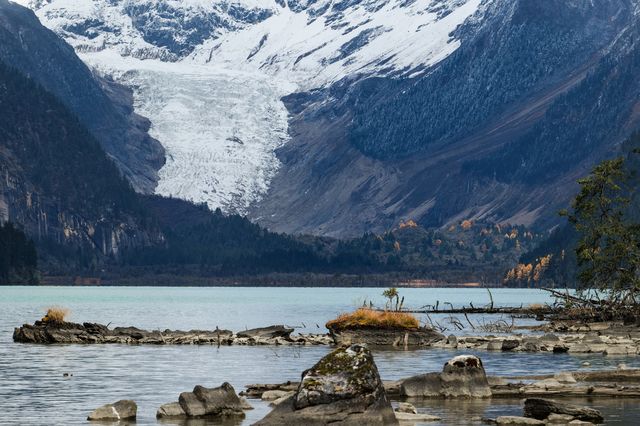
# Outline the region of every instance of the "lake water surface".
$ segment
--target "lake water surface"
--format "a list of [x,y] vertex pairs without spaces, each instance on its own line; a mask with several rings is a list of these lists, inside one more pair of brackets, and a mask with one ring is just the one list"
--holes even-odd
[[[192,389],[197,384],[212,387],[228,380],[239,392],[250,383],[274,383],[299,379],[301,372],[310,367],[331,349],[327,347],[261,347],[78,345],[29,345],[12,343],[13,327],[39,319],[49,306],[58,305],[71,309],[70,321],[98,322],[115,326],[134,326],[147,329],[213,329],[217,327],[238,330],[275,324],[285,324],[306,332],[325,332],[324,323],[338,314],[360,306],[366,298],[381,306],[384,301],[379,288],[269,288],[29,287],[0,287],[0,424],[57,425],[87,424],[86,417],[93,408],[120,399],[134,399],[139,405],[137,425],[156,425],[155,412],[160,404],[177,400],[178,393]],[[583,361],[588,360],[592,369],[613,368],[621,362],[640,367],[637,358],[608,358],[600,355],[534,354],[479,352],[489,375],[550,373],[562,369],[579,370]],[[390,380],[441,369],[444,362],[459,353],[455,350],[375,350],[374,355],[383,379]],[[442,424],[470,424],[471,417],[521,413],[521,402],[506,400],[488,401],[412,401],[419,408],[444,418]],[[468,305],[480,306],[489,302],[489,293],[484,289],[400,289],[408,307],[448,302],[455,306]],[[591,403],[604,411],[610,424],[634,424],[640,413],[637,400],[598,400]],[[500,290],[492,290],[495,305],[504,306],[548,302],[548,294],[535,290]],[[270,409],[265,403],[251,400],[256,410],[250,411],[242,424],[249,424],[263,417]],[[216,423],[199,421],[187,423],[163,423],[202,426]],[[446,316],[439,316],[431,320],[446,323]],[[478,316],[471,321],[483,321]]]

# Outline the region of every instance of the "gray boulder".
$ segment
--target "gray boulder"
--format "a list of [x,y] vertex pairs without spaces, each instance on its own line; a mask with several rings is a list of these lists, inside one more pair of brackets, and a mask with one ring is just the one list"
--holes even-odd
[[353,345],[337,349],[323,358],[313,367],[302,374],[302,379],[295,393],[277,406],[265,417],[255,425],[326,425],[336,423],[343,425],[394,425],[398,423],[386,394],[371,352],[365,345]]
[[107,421],[130,420],[135,419],[137,414],[137,404],[131,400],[121,400],[112,404],[108,404],[98,408],[91,413],[86,420],[95,421]]
[[412,377],[402,381],[400,385],[400,395],[408,397],[468,397],[477,398],[488,397],[492,395],[482,362],[478,357],[468,355],[456,356],[445,364],[442,373],[429,373]]
[[231,385],[225,381],[220,387],[214,388],[206,388],[202,386],[195,386],[193,392],[184,392],[180,394],[178,402],[182,409],[188,417],[223,416],[244,416],[242,402]]
[[568,415],[573,417],[574,419],[598,424],[604,421],[603,417],[599,411],[588,407],[580,407],[567,404],[562,404],[552,400],[536,398],[530,398],[525,400],[524,411],[524,416],[540,420],[546,419],[552,414]]
[[286,394],[279,398],[274,400],[269,403],[269,406],[273,407],[278,405],[286,401],[289,397],[293,396],[295,392],[287,392]]
[[514,339],[507,339],[502,342],[501,349],[503,351],[509,351],[513,350],[519,346],[520,346],[520,342],[518,340]]
[[179,402],[173,402],[171,403],[164,404],[157,410],[156,417],[157,419],[166,418],[177,418],[186,417],[186,414],[182,408]]

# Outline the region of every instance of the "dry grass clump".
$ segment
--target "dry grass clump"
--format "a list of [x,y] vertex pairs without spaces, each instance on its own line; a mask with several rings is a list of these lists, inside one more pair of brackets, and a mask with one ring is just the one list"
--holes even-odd
[[46,315],[42,319],[43,322],[51,322],[60,323],[64,322],[66,317],[70,313],[70,309],[55,306],[48,308]]
[[342,314],[337,318],[328,322],[325,326],[330,329],[363,328],[367,327],[374,328],[408,329],[413,330],[419,328],[420,324],[417,318],[413,315],[408,313],[388,311],[380,311],[364,308],[360,308],[353,312]]
[[529,309],[533,311],[542,310],[546,308],[546,306],[542,304],[538,303],[533,303],[528,305],[528,309]]

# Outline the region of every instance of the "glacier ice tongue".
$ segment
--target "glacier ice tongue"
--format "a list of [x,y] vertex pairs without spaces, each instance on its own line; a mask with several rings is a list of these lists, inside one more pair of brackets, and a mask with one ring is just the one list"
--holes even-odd
[[186,199],[199,203],[203,202],[214,208],[219,207],[228,212],[244,214],[249,206],[266,192],[269,182],[280,166],[274,151],[287,141],[288,113],[280,98],[296,89],[263,74],[242,72],[208,67],[117,57],[102,52],[84,55],[84,59],[100,71],[114,76],[120,81],[134,89],[134,106],[137,112],[149,118],[152,124],[150,134],[161,141],[166,150],[167,162],[159,172],[160,179],[156,193]]

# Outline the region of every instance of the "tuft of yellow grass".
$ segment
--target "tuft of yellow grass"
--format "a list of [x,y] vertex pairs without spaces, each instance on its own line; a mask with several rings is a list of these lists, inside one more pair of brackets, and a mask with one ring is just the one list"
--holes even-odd
[[541,310],[545,308],[545,305],[538,303],[531,303],[533,304],[529,304],[528,308],[531,310]]
[[70,312],[70,310],[62,307],[55,306],[48,308],[46,315],[42,319],[43,322],[53,322],[60,323],[64,322],[66,317]]
[[417,318],[413,315],[408,313],[388,311],[380,311],[364,308],[360,308],[351,313],[346,313],[342,314],[335,319],[328,322],[325,327],[332,329],[340,329],[364,327],[379,328],[404,329],[413,330],[419,328],[420,324]]

